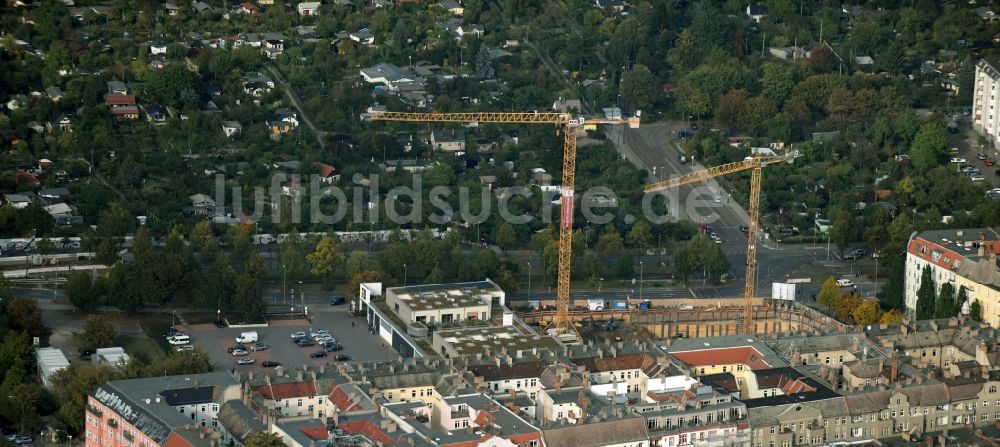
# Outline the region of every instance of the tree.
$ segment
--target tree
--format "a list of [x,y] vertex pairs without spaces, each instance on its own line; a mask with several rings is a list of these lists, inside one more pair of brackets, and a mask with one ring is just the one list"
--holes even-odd
[[953,285],[949,282],[944,282],[941,287],[939,292],[936,304],[936,318],[949,318],[957,315],[959,309],[956,306],[956,304]]
[[955,301],[955,314],[961,312],[965,305],[971,305],[972,304],[967,302],[969,301],[967,290],[965,286],[961,286],[958,293],[957,297]]
[[963,62],[961,67],[958,72],[957,79],[959,86],[959,100],[963,103],[967,104],[971,103],[974,90],[975,62],[968,55]]
[[691,114],[699,118],[707,114],[709,110],[711,100],[705,92],[697,88],[688,88],[684,97],[685,97],[684,104],[685,109]]
[[63,287],[63,291],[68,295],[70,302],[79,310],[85,312],[90,312],[97,308],[101,294],[99,289],[94,282],[90,273],[82,272],[74,272],[69,274]]
[[674,47],[668,51],[667,60],[669,63],[684,70],[693,68],[698,64],[700,57],[699,50],[695,42],[694,36],[689,29],[685,28],[678,35]]
[[837,284],[837,280],[833,276],[829,276],[825,281],[816,299],[817,303],[828,307],[832,307],[840,295],[840,290]]
[[853,311],[861,305],[863,301],[861,297],[854,293],[848,292],[839,295],[834,304],[833,308],[835,316],[841,321],[850,324],[854,323]]
[[497,229],[496,236],[496,242],[505,252],[513,246],[517,241],[517,235],[513,226],[508,222],[503,222]]
[[185,105],[185,92],[200,92],[200,80],[197,73],[191,71],[182,63],[171,63],[159,70],[149,70],[145,79],[148,93],[165,105],[179,108]]
[[36,248],[38,253],[42,255],[43,264],[48,264],[48,255],[54,252],[55,246],[51,239],[47,238],[43,238],[36,243]]
[[743,117],[749,107],[750,94],[745,90],[741,89],[737,89],[728,92],[720,98],[714,113],[715,118],[718,123],[724,126],[735,128],[741,126],[745,121]]
[[370,265],[368,257],[365,253],[358,251],[353,251],[348,257],[345,263],[345,278],[351,278],[356,274],[370,269]]
[[831,229],[831,238],[838,249],[841,256],[843,256],[843,253],[850,241],[853,217],[848,212],[841,212],[835,220]]
[[923,268],[919,287],[917,291],[916,316],[916,320],[924,320],[934,318],[936,300],[935,293],[935,286],[931,270],[929,264]]
[[333,236],[327,235],[320,239],[316,246],[315,251],[307,256],[306,259],[313,264],[312,273],[322,278],[325,288],[332,289],[333,285],[333,278],[336,271],[337,264],[341,262],[343,256],[338,249],[336,241]]
[[283,447],[284,443],[281,437],[274,433],[260,431],[256,431],[249,436],[244,444],[247,447]]
[[824,43],[813,48],[810,53],[810,56],[807,60],[810,68],[817,74],[829,73],[833,70],[834,62],[834,56],[831,50]]
[[11,328],[17,331],[22,331],[26,332],[31,336],[41,336],[47,331],[41,317],[41,313],[36,300],[26,297],[15,297],[10,303],[6,305],[6,312],[8,316]]
[[969,308],[969,315],[974,321],[979,322],[983,322],[983,310],[982,305],[979,300],[974,300]]
[[904,320],[904,316],[898,309],[892,309],[884,313],[883,313],[879,320],[879,324],[901,324]]
[[495,276],[494,281],[500,288],[506,292],[517,292],[517,283],[512,274],[507,268],[506,266],[501,265]]
[[638,220],[632,226],[627,236],[627,241],[631,246],[640,250],[644,250],[648,248],[652,245],[652,236],[649,224],[644,220]]
[[855,323],[859,325],[866,325],[878,322],[880,310],[877,300],[863,300],[861,304],[854,308],[851,313]]
[[635,64],[630,71],[627,72],[622,80],[622,93],[630,110],[648,110],[652,104],[653,94],[655,87],[655,78],[649,68],[641,64]]
[[480,45],[479,49],[474,62],[475,72],[480,79],[492,79],[495,74],[495,69],[493,64],[493,60],[489,54],[489,50],[486,45]]
[[103,315],[96,315],[88,318],[85,322],[83,327],[84,331],[82,335],[83,346],[87,349],[92,349],[108,347],[113,345],[117,335],[114,327]]
[[88,396],[99,386],[111,379],[111,371],[105,366],[95,367],[74,363],[68,367],[58,371],[52,376],[53,392],[59,405],[56,414],[62,423],[69,427],[70,431],[77,433],[82,433],[86,422],[85,411]]
[[795,84],[795,67],[786,63],[767,62],[763,65],[762,90],[762,95],[771,100],[779,106],[787,100],[792,91]]
[[925,171],[940,165],[947,153],[948,143],[948,135],[946,129],[938,123],[934,122],[927,122],[922,125],[914,138],[911,151],[911,159],[914,166],[918,169]]
[[720,282],[722,274],[728,272],[730,265],[728,260],[718,245],[713,243],[708,248],[708,252],[705,258],[705,267],[706,272],[709,276],[709,280],[714,284],[718,284]]

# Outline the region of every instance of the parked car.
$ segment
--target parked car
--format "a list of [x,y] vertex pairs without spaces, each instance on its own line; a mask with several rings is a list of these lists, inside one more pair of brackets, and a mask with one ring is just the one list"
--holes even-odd
[[978,153],[977,155],[977,159],[980,160],[984,160],[988,157],[986,155],[982,153]]
[[957,157],[951,157],[950,162],[953,163],[967,163],[967,161],[965,158]]
[[325,335],[328,336],[330,335],[329,331],[325,330],[318,330],[310,333],[310,338],[316,339],[315,338]]
[[320,350],[321,351],[316,351],[310,354],[309,357],[312,358],[325,358],[327,355],[326,351]]
[[227,348],[227,352],[231,354],[236,350],[241,349],[245,349],[244,345],[240,344],[238,344]]
[[257,342],[252,345],[251,348],[252,351],[261,351],[268,350],[270,346],[266,344],[261,342]]
[[989,158],[983,161],[983,162],[985,166],[990,167],[994,166],[995,162],[992,158]]
[[335,352],[343,350],[343,346],[341,344],[337,343],[329,343],[331,344],[324,345],[324,346],[328,352]]
[[316,343],[311,340],[307,339],[303,338],[305,339],[300,339],[294,343],[300,347],[308,347],[315,346]]
[[246,349],[242,348],[237,348],[239,349],[235,349],[230,353],[234,356],[245,356],[249,354],[249,353]]
[[237,362],[238,365],[251,365],[255,363],[255,359],[251,357],[242,357],[244,358],[240,358]]
[[181,335],[176,335],[169,338],[167,340],[168,343],[173,346],[189,344],[191,343],[190,337],[186,335],[180,334]]
[[278,362],[276,361],[272,361],[268,360],[270,361],[265,361],[261,363],[261,366],[267,368],[272,368],[277,367],[282,365]]
[[330,300],[330,305],[334,306],[337,305],[342,305],[346,303],[346,301],[345,297],[335,297]]
[[174,327],[170,327],[163,335],[167,338],[177,334],[178,334],[182,333],[179,331]]
[[977,174],[971,174],[970,176],[970,180],[974,182],[981,182],[985,180],[985,179],[981,174],[975,173]]
[[178,352],[189,351],[194,350],[194,346],[189,344],[187,345],[181,345],[176,347],[176,351]]
[[301,331],[297,332],[295,332],[291,334],[291,339],[304,338],[307,336],[305,332]]
[[30,436],[17,436],[12,442],[17,445],[27,445],[32,443],[34,439]]
[[338,354],[334,357],[336,361],[349,361],[353,359],[353,357],[349,355],[345,354]]

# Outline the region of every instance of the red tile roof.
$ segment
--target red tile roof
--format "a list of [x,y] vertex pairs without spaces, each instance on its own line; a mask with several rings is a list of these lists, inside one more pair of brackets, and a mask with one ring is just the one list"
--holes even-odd
[[336,385],[333,389],[328,397],[331,403],[335,405],[340,412],[347,412],[360,409],[361,405],[351,400],[349,396],[343,391],[339,385]]
[[313,440],[326,440],[329,434],[327,428],[323,426],[318,426],[314,427],[303,427],[298,430],[308,437]]
[[126,95],[110,94],[106,96],[106,104],[110,106],[132,105],[136,105],[136,100],[135,96],[131,95]]
[[319,170],[319,175],[324,178],[326,178],[340,174],[340,171],[336,168],[328,164],[320,162],[315,163]]
[[22,171],[18,171],[15,175],[18,182],[20,183],[34,185],[40,184],[40,181],[35,176],[28,172]]
[[316,395],[317,391],[314,383],[310,381],[308,382],[296,382],[266,385],[261,385],[254,388],[254,390],[266,398],[278,400],[299,397],[307,397]]
[[366,436],[376,444],[389,445],[394,445],[396,442],[396,438],[391,437],[382,431],[379,426],[367,419],[356,419],[337,425],[345,434],[362,434]]
[[[948,249],[938,244],[918,238],[914,238],[910,243],[908,250],[909,253],[941,268],[948,270],[955,268],[955,263],[964,259],[963,255]],[[932,253],[938,250],[941,254],[935,262]],[[922,253],[920,247],[927,246],[926,252]]]
[[479,410],[474,421],[477,426],[482,427],[487,427],[492,425],[496,417],[483,410]]
[[675,358],[689,366],[704,366],[738,364],[743,364],[747,366],[751,369],[757,369],[768,368],[771,366],[764,361],[762,355],[754,348],[747,346],[730,348],[708,349],[695,351],[677,352],[671,353]]
[[192,444],[181,436],[176,432],[171,432],[168,436],[165,443],[164,442],[164,447],[192,447]]

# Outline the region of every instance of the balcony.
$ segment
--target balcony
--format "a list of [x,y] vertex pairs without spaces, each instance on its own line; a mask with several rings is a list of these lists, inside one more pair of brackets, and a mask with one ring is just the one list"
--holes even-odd
[[86,410],[92,414],[96,416],[100,417],[103,415],[101,410],[98,408],[91,405],[87,405]]
[[116,419],[112,418],[107,420],[107,424],[109,427],[116,428],[118,427],[118,423],[117,423]]

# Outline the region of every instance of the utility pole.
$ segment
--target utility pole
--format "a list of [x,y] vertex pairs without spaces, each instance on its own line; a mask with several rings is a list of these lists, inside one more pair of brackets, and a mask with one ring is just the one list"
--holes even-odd
[[531,298],[531,279],[532,265],[529,261],[527,264],[528,268],[528,299],[530,302]]
[[283,273],[282,284],[282,294],[283,304],[287,303],[286,286],[287,283],[286,278],[286,273],[287,269],[285,264],[282,264]]
[[641,261],[639,262],[640,268],[640,272],[639,293],[639,299],[641,302],[642,298],[643,280],[643,262]]

